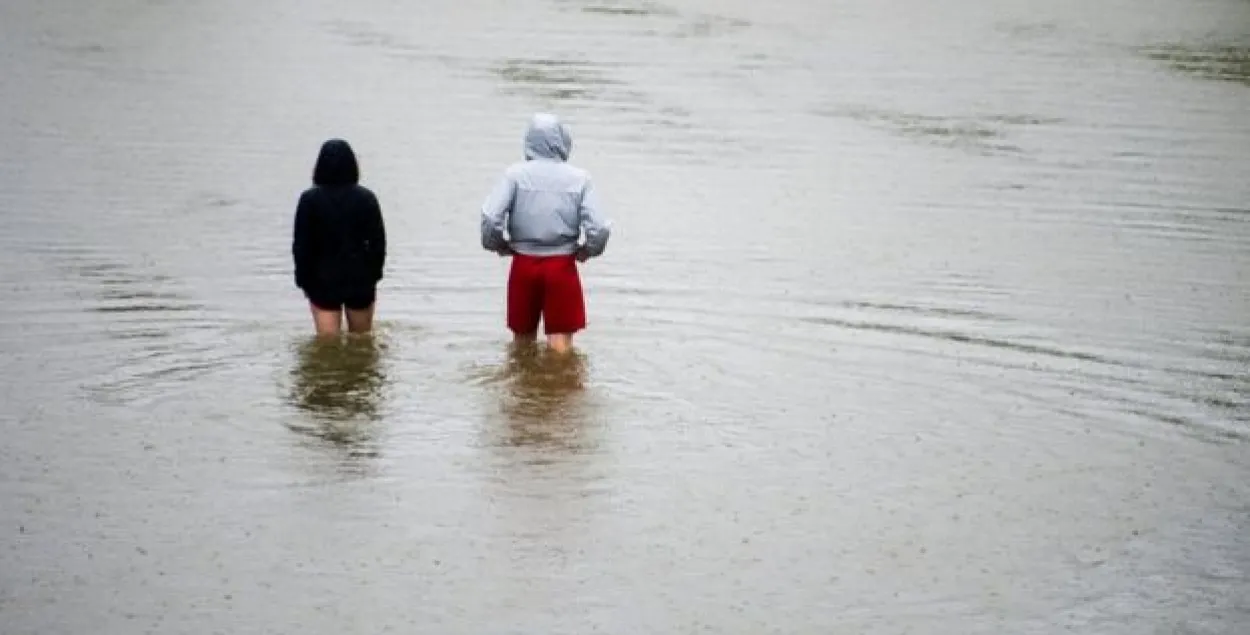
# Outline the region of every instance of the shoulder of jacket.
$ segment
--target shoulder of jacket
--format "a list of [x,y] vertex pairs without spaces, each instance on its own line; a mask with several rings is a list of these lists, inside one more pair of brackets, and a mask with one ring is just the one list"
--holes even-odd
[[589,171],[571,164],[564,164],[571,175],[572,174],[581,184],[584,187],[593,180]]

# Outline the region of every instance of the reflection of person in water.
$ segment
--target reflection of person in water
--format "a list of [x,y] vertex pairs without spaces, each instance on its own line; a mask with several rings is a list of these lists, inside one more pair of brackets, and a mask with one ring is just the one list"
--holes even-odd
[[586,380],[586,363],[580,353],[572,351],[566,354],[552,354],[527,343],[514,343],[509,349],[503,377],[506,390],[502,396],[501,410],[507,420],[506,445],[523,445],[552,446],[565,449],[575,449],[583,445],[586,420],[584,385]]
[[293,398],[296,406],[331,424],[361,419],[372,421],[378,417],[378,407],[385,380],[379,368],[380,344],[372,337],[351,337],[344,340],[313,339],[304,343],[299,350],[299,363],[294,372]]

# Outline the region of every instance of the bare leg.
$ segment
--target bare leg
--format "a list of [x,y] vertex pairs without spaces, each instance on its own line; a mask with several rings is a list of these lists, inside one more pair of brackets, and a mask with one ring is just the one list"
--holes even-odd
[[530,333],[520,333],[514,332],[514,343],[521,345],[533,344],[537,339],[537,333],[532,332]]
[[547,343],[550,349],[557,353],[562,354],[569,352],[572,347],[572,341],[573,335],[571,334],[547,334]]
[[354,309],[345,309],[347,323],[349,332],[356,334],[368,333],[372,330],[372,326],[376,303],[367,308],[358,310]]
[[341,312],[338,310],[328,310],[322,309],[310,304],[310,309],[313,316],[316,332],[319,337],[337,336],[341,331]]

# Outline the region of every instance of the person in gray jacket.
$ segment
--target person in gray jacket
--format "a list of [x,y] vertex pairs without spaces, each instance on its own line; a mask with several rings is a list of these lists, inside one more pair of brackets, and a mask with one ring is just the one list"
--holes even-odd
[[524,160],[508,167],[481,208],[481,244],[484,249],[512,258],[507,288],[507,325],[518,341],[535,341],[541,319],[550,348],[563,353],[571,348],[573,334],[586,327],[586,311],[577,264],[604,254],[612,224],[602,214],[590,174],[568,163],[572,145],[569,128],[553,114],[539,113],[532,116],[524,137]]

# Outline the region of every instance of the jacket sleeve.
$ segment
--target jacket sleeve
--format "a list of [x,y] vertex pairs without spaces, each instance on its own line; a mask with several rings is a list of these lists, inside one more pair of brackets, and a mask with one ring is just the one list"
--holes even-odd
[[584,236],[584,243],[582,248],[589,257],[598,257],[604,252],[611,233],[612,223],[603,215],[593,181],[588,178],[583,188],[579,210],[579,223]]
[[379,202],[374,196],[371,201],[371,219],[369,237],[372,256],[375,280],[380,281],[383,277],[387,254],[387,239],[384,219]]
[[511,174],[505,173],[495,186],[482,206],[480,224],[481,244],[483,248],[489,251],[502,252],[508,248],[505,231],[512,208],[516,189],[516,183]]
[[315,257],[315,246],[314,227],[311,208],[307,196],[301,196],[297,205],[294,222],[292,245],[295,285],[303,290],[312,272],[312,263]]

